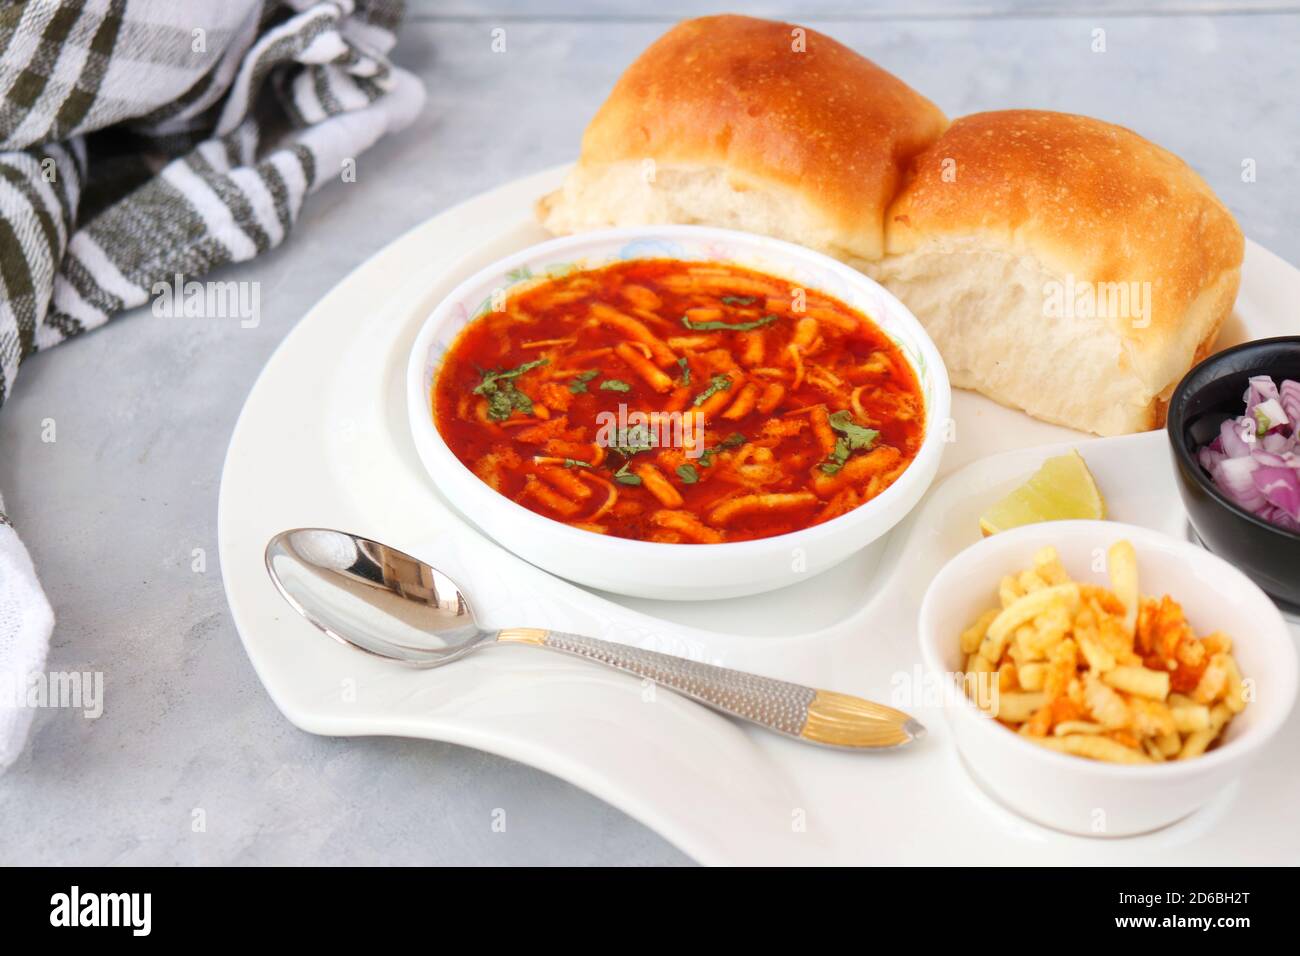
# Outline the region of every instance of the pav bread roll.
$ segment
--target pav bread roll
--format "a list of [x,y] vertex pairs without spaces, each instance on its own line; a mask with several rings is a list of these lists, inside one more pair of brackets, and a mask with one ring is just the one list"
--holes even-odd
[[919,317],[944,357],[952,382],[1048,421],[1108,436],[1161,425],[1168,397],[1183,374],[1209,350],[1236,297],[1244,248],[1241,229],[1204,181],[1180,159],[1130,131],[1095,119],[1058,113],[1021,110],[975,114],[948,125],[939,109],[894,77],[829,37],[791,25],[735,15],[688,20],[669,31],[629,67],[585,132],[580,159],[561,190],[538,202],[541,224],[558,234],[616,225],[691,223],[729,227],[792,241],[835,256],[885,284]]
[[887,214],[886,257],[860,266],[897,295],[917,315],[943,355],[952,382],[1046,420],[1107,436],[1160,427],[1169,394],[1192,364],[1208,353],[1237,293],[1245,241],[1236,222],[1205,182],[1179,158],[1126,129],[1083,116],[1014,109],[959,118],[932,147],[915,159],[913,173]]
[[579,161],[561,190],[541,200],[538,212],[544,226],[556,235],[609,226],[661,223],[701,223],[778,236],[842,258],[879,258],[883,251],[884,217],[911,157],[934,141],[946,126],[944,113],[897,78],[831,38],[795,25],[726,14],[683,21],[654,43],[626,70],[585,132]]

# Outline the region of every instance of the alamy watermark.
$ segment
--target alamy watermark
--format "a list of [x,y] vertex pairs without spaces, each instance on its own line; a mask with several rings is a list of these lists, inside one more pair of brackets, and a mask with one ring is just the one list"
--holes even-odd
[[114,927],[129,928],[135,937],[148,936],[151,931],[151,913],[152,895],[148,892],[84,892],[74,883],[67,892],[53,894],[50,899],[51,910],[49,920],[51,926],[57,928],[96,927]]
[[97,719],[102,715],[104,700],[104,672],[75,672],[30,672],[24,675],[12,674],[0,674],[0,709],[43,709],[47,708],[80,709],[86,719]]
[[596,417],[597,431],[595,441],[601,447],[634,451],[644,451],[656,448],[680,448],[688,458],[699,458],[705,453],[704,416],[696,411],[679,412],[669,411],[644,412],[637,410],[629,411],[625,404],[619,404],[617,411],[600,411]]
[[181,318],[238,318],[242,328],[256,328],[260,323],[260,281],[186,281],[182,273],[176,273],[171,283],[159,280],[151,286],[153,314],[158,317]]
[[998,715],[1000,700],[1000,681],[998,672],[949,672],[941,673],[927,671],[918,664],[912,670],[895,672],[890,679],[890,705],[899,709],[908,710],[920,708],[944,708],[964,705],[964,701],[968,700],[973,703],[983,716],[992,719]]
[[1147,328],[1151,322],[1152,287],[1150,282],[1126,281],[1104,282],[1077,281],[1073,275],[1067,275],[1064,281],[1050,280],[1043,285],[1043,311],[1045,317],[1070,319],[1079,318],[1121,319],[1131,322],[1133,328]]

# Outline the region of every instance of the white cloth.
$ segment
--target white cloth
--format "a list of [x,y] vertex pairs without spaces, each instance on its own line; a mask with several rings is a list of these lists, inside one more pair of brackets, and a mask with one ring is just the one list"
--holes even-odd
[[[28,553],[11,526],[0,521],[0,770],[7,768],[22,750],[33,714],[33,710],[25,705],[21,696],[30,676],[43,671],[54,620],[53,611],[40,586]],[[0,515],[5,506],[0,498]]]

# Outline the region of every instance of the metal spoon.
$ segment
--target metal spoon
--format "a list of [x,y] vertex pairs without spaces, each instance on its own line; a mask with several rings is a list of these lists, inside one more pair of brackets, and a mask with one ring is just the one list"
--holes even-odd
[[924,734],[924,726],[903,712],[867,700],[578,635],[535,628],[480,629],[464,594],[450,577],[409,555],[369,539],[329,529],[296,529],[280,533],[269,541],[264,558],[271,577],[281,594],[298,612],[334,639],[377,656],[416,666],[439,667],[490,643],[528,644],[561,651],[648,679],[721,712],[802,741],[855,750],[891,749],[906,745]]

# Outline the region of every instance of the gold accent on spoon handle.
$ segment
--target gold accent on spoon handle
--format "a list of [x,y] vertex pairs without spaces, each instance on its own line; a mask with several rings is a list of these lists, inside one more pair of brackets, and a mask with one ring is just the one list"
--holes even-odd
[[807,717],[800,736],[813,742],[841,747],[864,748],[889,747],[905,744],[923,734],[924,730],[920,724],[906,714],[893,708],[854,696],[818,689],[807,709]]
[[496,638],[497,642],[529,644],[540,646],[545,644],[548,631],[544,629],[534,628],[507,628],[498,632]]
[[644,649],[569,633],[532,628],[508,628],[497,633],[499,642],[529,644],[557,650],[624,671],[729,715],[743,719],[790,737],[821,745],[863,751],[903,746],[925,733],[921,725],[901,711],[855,697],[695,661]]

